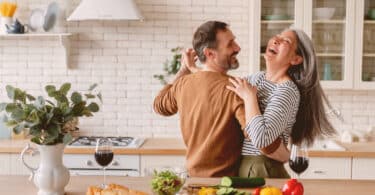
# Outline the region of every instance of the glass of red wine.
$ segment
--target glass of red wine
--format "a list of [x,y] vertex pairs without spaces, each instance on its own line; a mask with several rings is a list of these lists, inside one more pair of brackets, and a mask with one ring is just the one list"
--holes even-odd
[[289,161],[289,166],[297,175],[299,180],[299,178],[300,174],[304,172],[308,167],[309,161],[307,147],[304,145],[298,145],[292,144],[291,151],[291,155]]
[[106,175],[105,171],[108,165],[112,162],[114,154],[113,153],[112,148],[112,144],[111,139],[103,137],[105,138],[100,138],[97,140],[95,154],[95,159],[98,164],[102,166],[103,172],[103,182],[102,187],[105,188],[106,186]]

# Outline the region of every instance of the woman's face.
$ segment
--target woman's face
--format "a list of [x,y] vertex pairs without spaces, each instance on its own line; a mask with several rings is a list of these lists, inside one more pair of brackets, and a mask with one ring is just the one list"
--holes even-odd
[[268,43],[266,51],[264,57],[267,63],[267,64],[272,65],[282,66],[282,67],[286,66],[288,67],[292,65],[299,64],[300,62],[299,57],[301,60],[300,56],[296,54],[297,46],[297,40],[296,35],[293,31],[289,30],[288,30],[286,31],[285,31],[280,34],[276,35],[269,40]]

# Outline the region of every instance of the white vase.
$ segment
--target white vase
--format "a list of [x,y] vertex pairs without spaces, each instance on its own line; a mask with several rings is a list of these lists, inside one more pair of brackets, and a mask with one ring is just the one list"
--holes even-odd
[[[70,178],[70,174],[68,169],[63,165],[63,153],[65,145],[64,144],[50,145],[37,145],[37,149],[33,148],[28,144],[24,149],[21,154],[21,158],[24,165],[31,171],[31,175],[30,180],[34,180],[35,185],[39,188],[38,195],[63,195],[65,186],[68,184]],[[34,151],[38,150],[40,154],[40,163],[38,168],[34,168],[28,165],[24,160],[24,154],[29,150]]]

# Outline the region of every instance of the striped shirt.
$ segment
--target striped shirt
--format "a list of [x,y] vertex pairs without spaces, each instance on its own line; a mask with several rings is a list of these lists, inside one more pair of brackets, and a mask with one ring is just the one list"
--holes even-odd
[[287,144],[291,130],[295,122],[300,100],[300,94],[297,87],[293,81],[288,81],[278,84],[276,84],[266,80],[265,76],[265,72],[261,72],[251,75],[246,78],[249,83],[257,87],[257,97],[261,114],[253,117],[247,124],[245,130],[251,139],[244,139],[242,150],[242,155],[260,155],[261,153],[259,148],[263,148],[269,145],[279,137],[281,137],[284,143]]

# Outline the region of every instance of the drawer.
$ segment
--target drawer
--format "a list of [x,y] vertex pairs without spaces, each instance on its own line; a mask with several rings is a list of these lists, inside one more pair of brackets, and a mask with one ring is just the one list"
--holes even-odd
[[[102,166],[98,165],[93,154],[92,155],[82,154],[64,154],[63,159],[64,161],[64,165],[68,168],[81,168],[100,169],[101,167]],[[139,155],[116,155],[115,153],[113,161],[111,163],[107,168],[110,169],[129,169],[140,170],[140,160]]]
[[353,163],[352,170],[352,179],[375,179],[375,169],[373,168],[375,164],[375,159],[373,158],[353,158],[353,160],[352,165]]
[[[322,158],[318,157],[314,157],[309,159],[309,165],[306,171],[300,175],[301,178],[316,179],[351,179],[351,158],[328,158],[326,157]],[[286,163],[285,166],[289,174],[293,177],[295,173],[290,169],[288,163]]]

